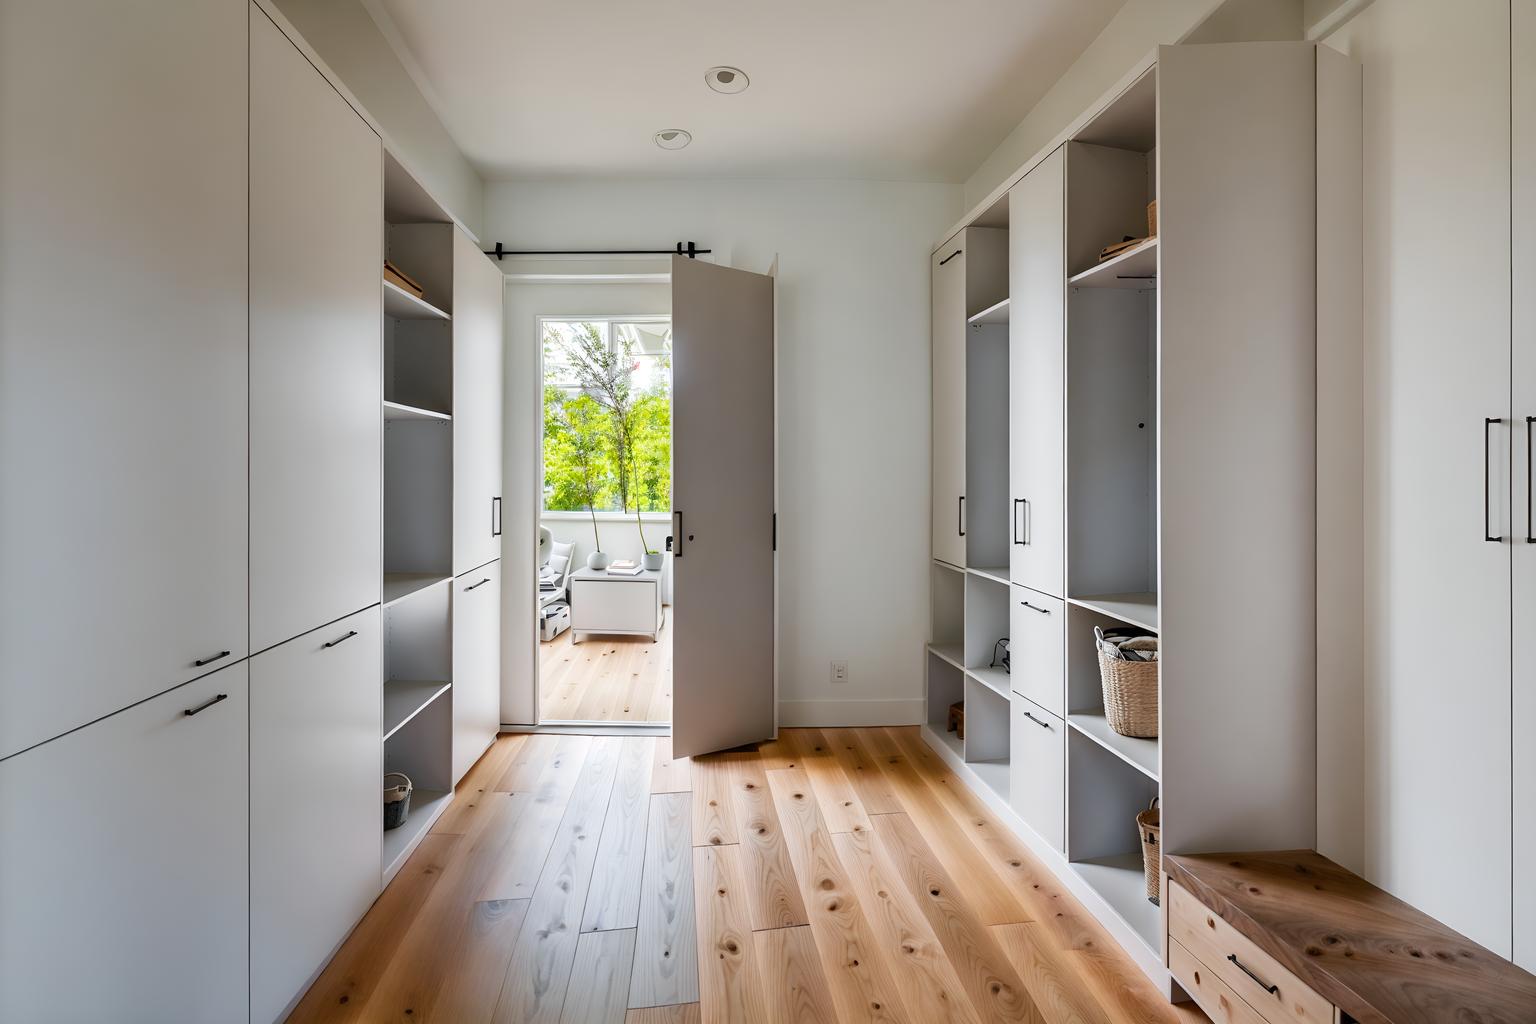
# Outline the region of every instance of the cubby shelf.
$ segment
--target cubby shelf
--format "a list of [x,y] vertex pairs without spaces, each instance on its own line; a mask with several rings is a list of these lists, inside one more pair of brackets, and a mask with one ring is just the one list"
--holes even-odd
[[1068,715],[1069,725],[1077,731],[1113,754],[1154,781],[1159,778],[1159,741],[1155,738],[1139,738],[1123,736],[1113,730],[1102,712],[1075,712]]
[[451,421],[451,414],[435,411],[386,400],[382,403],[383,409],[383,416],[385,420],[428,420]]
[[959,644],[929,644],[928,648],[930,652],[957,669],[965,671],[963,661],[963,647]]
[[1006,700],[1011,698],[1011,691],[1009,674],[1001,668],[983,667],[974,667],[963,670],[968,676]]
[[1135,289],[1141,290],[1155,288],[1158,263],[1158,239],[1153,237],[1141,245],[1069,278],[1069,286],[1076,287]]
[[1161,949],[1161,913],[1159,907],[1147,899],[1142,858],[1139,853],[1127,854],[1072,862],[1071,867],[1153,951]]
[[1157,593],[1120,593],[1067,598],[1069,603],[1154,632],[1159,632],[1159,602]]
[[982,324],[1000,324],[1005,325],[1009,323],[1010,311],[1010,299],[1006,298],[968,318],[968,323],[973,325]]
[[441,791],[417,789],[411,793],[411,804],[406,822],[394,829],[383,831],[382,861],[384,878],[388,880],[397,872],[418,841],[447,808],[453,795],[452,791]]
[[451,577],[446,574],[406,573],[392,573],[386,572],[383,579],[382,600],[386,608],[434,586],[448,582]]
[[386,316],[396,319],[427,320],[449,321],[452,317],[446,312],[390,282],[383,280],[384,310]]
[[443,680],[388,680],[383,685],[383,738],[388,739],[435,700],[451,689],[451,682]]
[[972,567],[965,570],[968,574],[1006,586],[1010,584],[1010,569],[1007,565],[999,567]]
[[959,566],[954,565],[944,560],[935,558],[932,563],[937,567],[951,572],[957,574],[963,575],[966,570]]
[[1009,759],[968,760],[968,765],[980,780],[1006,802],[1009,798],[1011,769]]
[[953,731],[949,731],[946,722],[930,722],[927,727],[928,733],[953,752],[956,757],[963,760],[963,742]]

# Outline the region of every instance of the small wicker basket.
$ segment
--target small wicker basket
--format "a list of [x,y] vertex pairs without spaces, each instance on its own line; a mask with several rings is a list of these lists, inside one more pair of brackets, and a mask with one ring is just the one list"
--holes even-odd
[[1100,649],[1098,653],[1105,712],[1109,724],[1114,731],[1127,737],[1154,738],[1159,734],[1159,661],[1132,661],[1116,659]]
[[1158,807],[1158,799],[1154,798],[1150,807],[1146,810],[1139,813],[1136,818],[1139,834],[1144,866],[1146,892],[1148,900],[1155,905],[1160,905],[1162,874],[1160,864],[1160,811]]

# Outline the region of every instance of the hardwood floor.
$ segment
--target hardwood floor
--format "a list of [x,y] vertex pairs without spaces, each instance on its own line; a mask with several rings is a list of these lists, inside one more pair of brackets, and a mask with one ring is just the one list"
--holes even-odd
[[1172,1024],[1206,1019],[1193,1008],[1169,1006],[1104,931],[909,729],[785,730],[776,743],[692,760],[669,758],[670,738],[504,735],[464,779],[451,806],[300,1003],[291,1021],[548,1022],[552,1024],[711,1024],[860,1021]]
[[660,636],[654,641],[643,637],[584,634],[580,643],[572,644],[572,630],[540,646],[541,721],[573,721],[587,723],[670,723],[671,714],[672,647],[671,608],[666,607]]

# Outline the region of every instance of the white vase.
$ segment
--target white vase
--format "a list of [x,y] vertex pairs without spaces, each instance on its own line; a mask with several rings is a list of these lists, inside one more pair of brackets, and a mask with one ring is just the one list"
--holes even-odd
[[663,568],[664,562],[664,554],[661,552],[646,552],[643,557],[643,568],[648,571],[659,571]]
[[604,570],[608,567],[610,560],[608,554],[598,549],[587,556],[587,564],[589,568],[596,570]]

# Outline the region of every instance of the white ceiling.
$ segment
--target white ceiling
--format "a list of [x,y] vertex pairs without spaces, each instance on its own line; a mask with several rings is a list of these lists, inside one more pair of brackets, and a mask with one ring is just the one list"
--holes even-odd
[[[862,178],[959,182],[965,180],[1101,30],[1126,0],[762,0],[754,4],[714,0],[362,0],[466,156],[486,179],[614,175]],[[720,95],[707,88],[703,75],[713,65],[735,65],[748,72],[752,86],[740,95]],[[651,141],[655,131],[680,127],[693,133],[693,144],[680,152],[661,151]]]

